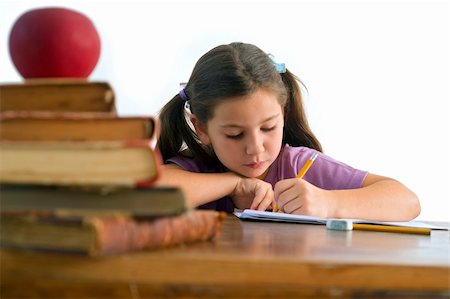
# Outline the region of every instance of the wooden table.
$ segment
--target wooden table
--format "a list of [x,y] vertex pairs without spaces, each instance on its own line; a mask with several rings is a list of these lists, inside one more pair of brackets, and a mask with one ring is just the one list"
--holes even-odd
[[21,252],[6,250],[1,251],[1,298],[147,298],[151,297],[178,298],[225,298],[229,297],[260,298],[300,298],[349,297],[364,298],[368,297],[405,298],[450,298],[450,252],[448,231],[433,231],[431,236],[391,233],[356,231],[347,232],[327,230],[323,225],[313,225],[242,221],[230,215],[225,220],[220,237],[214,241],[149,252],[143,252],[96,259],[78,256],[43,253]]

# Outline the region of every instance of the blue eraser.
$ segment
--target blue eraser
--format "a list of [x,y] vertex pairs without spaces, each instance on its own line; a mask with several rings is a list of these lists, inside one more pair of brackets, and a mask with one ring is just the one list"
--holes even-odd
[[351,230],[353,229],[353,225],[351,220],[339,219],[328,219],[326,225],[327,228],[333,230],[342,230],[346,231]]

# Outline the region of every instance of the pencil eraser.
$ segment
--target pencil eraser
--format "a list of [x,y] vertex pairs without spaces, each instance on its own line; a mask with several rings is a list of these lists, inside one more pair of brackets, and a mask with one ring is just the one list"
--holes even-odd
[[353,228],[353,226],[352,221],[343,219],[328,219],[326,223],[326,227],[329,229],[334,230],[342,230],[346,231],[354,229]]

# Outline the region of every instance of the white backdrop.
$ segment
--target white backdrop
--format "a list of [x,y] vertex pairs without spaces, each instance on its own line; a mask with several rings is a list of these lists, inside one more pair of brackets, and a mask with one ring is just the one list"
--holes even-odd
[[22,80],[10,60],[7,44],[10,29],[17,17],[30,8],[48,6],[61,6],[76,9],[92,19],[101,36],[102,50],[99,62],[89,79],[110,81],[116,93],[118,110],[121,115],[156,115],[163,104],[178,92],[179,83],[187,80],[197,59],[209,49],[219,44],[240,41],[252,43],[273,54],[303,80],[308,89],[306,104],[312,127],[323,144],[325,153],[353,166],[398,179],[415,191],[421,199],[422,213],[418,219],[450,221],[450,158],[449,106],[450,94],[450,12],[449,1],[365,1],[258,1],[254,0],[228,1],[55,1],[0,1],[0,82],[17,82]]

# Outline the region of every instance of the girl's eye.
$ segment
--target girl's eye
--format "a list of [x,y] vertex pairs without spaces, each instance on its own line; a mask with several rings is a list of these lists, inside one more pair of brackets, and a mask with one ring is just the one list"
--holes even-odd
[[225,136],[230,139],[237,139],[241,138],[243,134],[241,133],[233,135],[226,134]]
[[260,129],[264,132],[268,132],[273,130],[277,127],[275,126],[271,126],[273,127],[266,128],[262,128]]

